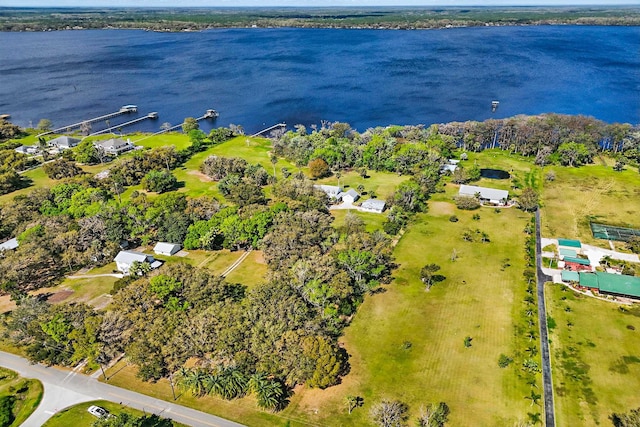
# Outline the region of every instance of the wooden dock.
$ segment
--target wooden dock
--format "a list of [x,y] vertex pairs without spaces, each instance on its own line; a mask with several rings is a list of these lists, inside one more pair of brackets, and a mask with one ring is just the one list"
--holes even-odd
[[286,123],[279,123],[277,124],[262,130],[250,136],[252,137],[256,137],[262,134],[277,128],[286,127]]
[[138,123],[147,120],[154,120],[158,118],[158,112],[151,112],[145,116],[123,123],[117,125],[111,126],[105,129],[89,134],[89,136],[93,136],[111,132],[111,131]]
[[85,125],[107,120],[124,114],[128,114],[137,112],[137,106],[133,105],[126,105],[121,107],[118,111],[99,116],[68,125],[57,128],[50,131],[39,134],[36,138],[52,133],[56,134],[70,132],[74,129],[79,128]]

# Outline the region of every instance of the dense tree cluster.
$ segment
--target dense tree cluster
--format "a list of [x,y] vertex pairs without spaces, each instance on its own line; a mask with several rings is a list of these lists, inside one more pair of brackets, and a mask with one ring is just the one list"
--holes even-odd
[[75,176],[84,174],[84,172],[81,168],[77,166],[75,162],[70,161],[63,158],[59,158],[51,162],[46,163],[42,166],[44,171],[50,179],[58,180],[66,178],[71,178]]
[[487,148],[499,148],[535,158],[536,163],[541,165],[553,162],[574,166],[590,162],[594,155],[600,151],[606,151],[635,164],[640,161],[640,129],[627,124],[609,124],[591,117],[554,114],[546,114],[537,116],[519,116],[503,119],[492,119],[481,122],[472,121],[464,122],[454,122],[438,125],[439,134],[451,136],[464,150],[477,151]]

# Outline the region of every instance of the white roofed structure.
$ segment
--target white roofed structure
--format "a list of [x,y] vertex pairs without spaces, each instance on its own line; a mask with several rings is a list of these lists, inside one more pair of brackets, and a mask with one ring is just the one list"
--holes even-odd
[[171,256],[178,252],[182,249],[181,245],[172,243],[162,242],[158,242],[153,249],[155,253],[160,255]]
[[385,210],[386,205],[385,201],[377,199],[369,199],[362,202],[361,207],[360,205],[361,210],[371,212],[377,213],[381,213]]
[[505,205],[510,193],[506,190],[502,190],[496,189],[477,186],[461,184],[459,191],[459,195],[463,196],[472,197],[476,197],[479,193],[479,197],[482,202],[487,202],[492,204],[501,205]]
[[7,250],[12,250],[16,249],[19,245],[17,238],[13,238],[11,239],[6,241],[2,243],[0,243],[0,251]]
[[145,262],[151,265],[152,268],[157,268],[162,264],[156,264],[156,261],[152,255],[147,254],[135,251],[125,251],[123,250],[118,253],[114,260],[116,264],[118,270],[125,274],[129,274],[130,269],[134,262],[138,262],[141,263]]

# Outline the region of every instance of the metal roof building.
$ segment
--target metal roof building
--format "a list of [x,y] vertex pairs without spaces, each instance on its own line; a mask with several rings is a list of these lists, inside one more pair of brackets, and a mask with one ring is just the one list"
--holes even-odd
[[558,246],[561,246],[573,248],[581,248],[581,242],[577,240],[559,238],[558,241]]
[[502,190],[490,188],[469,185],[461,184],[459,191],[459,195],[470,197],[475,197],[479,192],[480,199],[489,201],[492,203],[498,204],[503,202],[507,200],[509,196],[509,192],[506,190]]
[[162,242],[158,242],[154,247],[153,251],[157,254],[169,256],[173,255],[181,250],[181,245],[172,243]]
[[11,250],[16,249],[19,245],[17,238],[13,238],[11,239],[6,241],[2,243],[0,243],[0,251],[5,250]]

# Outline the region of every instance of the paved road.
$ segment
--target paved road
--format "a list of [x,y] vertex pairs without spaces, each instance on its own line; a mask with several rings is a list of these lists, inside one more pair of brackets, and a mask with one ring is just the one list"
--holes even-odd
[[552,377],[548,336],[546,306],[544,292],[544,283],[548,281],[553,281],[551,277],[545,274],[542,270],[542,257],[540,227],[540,212],[538,209],[535,214],[536,222],[536,250],[537,284],[538,312],[539,319],[541,348],[544,398],[545,422],[546,427],[555,427],[555,418]]
[[28,360],[10,353],[0,352],[0,365],[15,371],[24,377],[40,379],[44,386],[44,395],[42,401],[36,411],[21,425],[25,427],[39,427],[55,413],[67,407],[83,402],[100,399],[114,402],[151,413],[157,414],[194,427],[243,427],[243,425],[192,409],[107,384],[101,383],[95,379],[80,373],[37,364],[33,365]]

